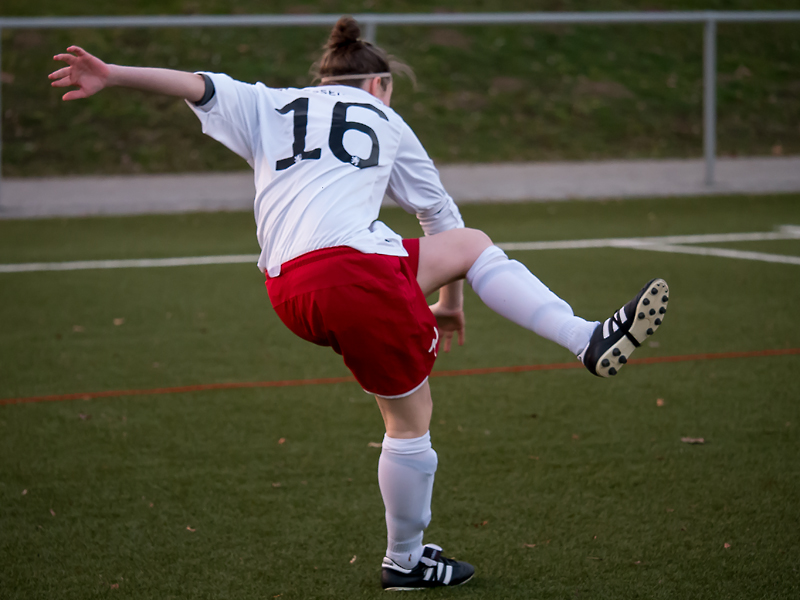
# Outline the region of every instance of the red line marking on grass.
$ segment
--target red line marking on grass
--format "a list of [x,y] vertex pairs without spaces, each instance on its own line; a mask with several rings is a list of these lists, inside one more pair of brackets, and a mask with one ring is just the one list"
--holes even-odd
[[[71,400],[121,397],[126,396],[153,395],[184,393],[203,391],[282,387],[294,387],[343,383],[356,381],[352,376],[342,377],[274,381],[217,383],[150,389],[114,390],[95,392],[0,399],[0,406],[15,404],[67,401]],[[800,348],[718,353],[708,353],[655,357],[629,360],[629,364],[652,364],[729,359],[796,355],[800,355]],[[576,362],[557,363],[480,368],[432,372],[431,377],[448,377],[573,369],[583,369],[583,365]]]

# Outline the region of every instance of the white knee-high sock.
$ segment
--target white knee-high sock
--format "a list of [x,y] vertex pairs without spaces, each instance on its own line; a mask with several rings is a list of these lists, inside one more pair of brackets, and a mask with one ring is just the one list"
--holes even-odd
[[423,531],[431,521],[431,499],[435,472],[438,464],[437,454],[431,447],[430,432],[421,437],[412,439],[398,439],[384,436],[378,470],[379,484],[386,510],[385,514],[388,534],[388,540],[386,556],[405,568],[412,568],[419,562],[423,549],[422,543]]
[[579,354],[585,347],[598,323],[590,322],[575,316],[570,305],[555,294],[518,261],[512,260],[497,246],[491,246],[483,252],[469,270],[466,277],[473,289],[487,306],[502,316],[527,329],[570,350],[574,354]]

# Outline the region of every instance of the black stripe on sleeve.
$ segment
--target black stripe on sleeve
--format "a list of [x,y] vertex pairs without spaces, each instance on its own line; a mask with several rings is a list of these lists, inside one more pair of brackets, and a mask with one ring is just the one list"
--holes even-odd
[[215,88],[212,79],[207,74],[201,73],[200,75],[203,77],[205,85],[205,89],[203,97],[199,101],[195,102],[195,106],[201,107],[208,103],[214,96],[215,92]]

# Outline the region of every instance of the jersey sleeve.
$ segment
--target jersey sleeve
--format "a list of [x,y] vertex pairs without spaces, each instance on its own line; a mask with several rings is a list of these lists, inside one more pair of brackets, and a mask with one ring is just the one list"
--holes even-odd
[[258,135],[258,103],[256,86],[235,80],[226,74],[210,73],[201,72],[210,78],[214,86],[214,95],[208,102],[200,106],[188,101],[187,102],[201,122],[203,132],[224,145],[243,158],[252,166],[256,152],[255,145]]
[[443,187],[437,170],[421,143],[409,126],[404,122],[397,153],[387,188],[387,195],[406,211],[416,215],[425,234],[431,235],[451,229],[464,227],[464,223],[457,205]]

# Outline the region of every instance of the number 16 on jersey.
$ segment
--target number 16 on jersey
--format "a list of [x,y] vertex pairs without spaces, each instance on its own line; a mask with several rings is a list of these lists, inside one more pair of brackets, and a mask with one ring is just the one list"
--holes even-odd
[[[386,115],[378,108],[370,104],[337,102],[333,109],[329,138],[329,147],[334,156],[342,162],[351,164],[358,168],[366,168],[376,166],[379,161],[379,144],[377,136],[374,130],[361,122],[347,120],[347,110],[351,107],[355,106],[371,110],[388,122]],[[276,111],[283,116],[293,111],[293,133],[292,156],[278,160],[276,164],[276,171],[284,170],[303,160],[316,160],[321,158],[321,149],[305,150],[307,130],[309,98],[300,97]],[[362,132],[370,137],[372,144],[371,152],[367,158],[351,155],[344,147],[344,135],[349,130],[354,130]]]

